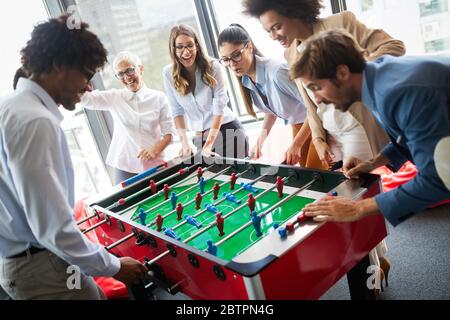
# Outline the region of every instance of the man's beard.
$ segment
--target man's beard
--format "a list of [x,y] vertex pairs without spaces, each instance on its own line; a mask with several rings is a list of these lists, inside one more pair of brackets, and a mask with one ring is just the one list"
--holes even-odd
[[357,92],[354,88],[350,87],[344,91],[343,91],[341,82],[336,79],[333,79],[332,81],[334,85],[335,85],[337,89],[341,89],[340,93],[341,97],[345,100],[341,100],[341,102],[338,102],[334,103],[336,109],[342,112],[347,112],[350,108],[355,102],[360,101],[360,98]]

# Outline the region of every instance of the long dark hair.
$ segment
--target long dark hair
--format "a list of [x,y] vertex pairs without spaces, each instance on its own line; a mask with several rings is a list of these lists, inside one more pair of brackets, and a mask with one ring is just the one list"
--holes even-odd
[[212,74],[212,63],[206,55],[198,40],[198,36],[192,28],[181,23],[180,25],[173,27],[170,32],[169,43],[169,51],[173,63],[172,78],[173,84],[176,90],[183,96],[184,96],[191,92],[191,86],[188,80],[186,68],[182,65],[177,56],[175,43],[176,39],[179,35],[185,35],[193,39],[197,47],[196,59],[195,62],[201,73],[201,77],[204,83],[211,87],[215,87],[217,85],[217,81]]
[[[218,37],[218,47],[221,47],[224,43],[228,43],[236,45],[240,45],[241,44],[246,45],[249,43],[251,43],[253,47],[253,54],[261,57],[265,56],[257,49],[248,32],[240,24],[233,23],[228,27],[221,32]],[[251,96],[250,90],[242,85],[242,77],[235,76],[238,80],[239,86],[240,91],[243,98],[246,109],[248,114],[256,118],[256,114],[253,107],[253,102]]]

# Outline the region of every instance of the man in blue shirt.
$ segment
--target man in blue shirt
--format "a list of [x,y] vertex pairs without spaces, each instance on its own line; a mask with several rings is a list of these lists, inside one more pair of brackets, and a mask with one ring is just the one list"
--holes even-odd
[[345,113],[354,102],[361,101],[367,106],[389,135],[392,141],[380,154],[370,161],[364,162],[354,158],[344,164],[344,172],[350,178],[357,178],[359,174],[367,173],[383,165],[389,165],[398,170],[408,159],[417,166],[419,172],[413,180],[392,191],[378,195],[374,198],[357,201],[340,198],[328,198],[305,208],[306,215],[315,217],[315,221],[354,221],[370,215],[382,213],[389,222],[395,226],[414,214],[423,210],[432,205],[450,198],[450,70],[450,58],[426,58],[410,57],[396,58],[389,56],[384,56],[373,62],[366,62],[363,52],[351,36],[343,31],[329,31],[320,34],[302,44],[298,49],[301,53],[301,57],[292,68],[291,75],[302,80],[306,86],[314,92],[317,102],[333,103]]
[[[73,219],[74,193],[74,175],[67,142],[60,124],[64,117],[59,110],[60,104],[69,111],[74,109],[94,73],[105,64],[107,54],[99,40],[83,22],[77,30],[68,27],[67,16],[62,16],[36,26],[26,46],[21,52],[22,63],[28,77],[19,79],[16,91],[0,102],[0,286],[14,299],[102,299],[104,295],[90,276],[112,276],[126,284],[143,280],[147,270],[139,261],[126,257],[120,259],[109,253],[101,246],[88,240],[81,232]],[[69,278],[78,270],[79,277],[71,282]]]

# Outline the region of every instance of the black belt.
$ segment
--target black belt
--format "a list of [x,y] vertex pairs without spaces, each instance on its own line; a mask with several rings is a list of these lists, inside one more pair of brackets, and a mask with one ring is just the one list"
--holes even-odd
[[47,249],[43,248],[30,247],[30,248],[20,253],[10,257],[7,258],[9,259],[13,259],[17,258],[26,257],[28,252],[32,255],[36,253],[42,252],[43,251]]

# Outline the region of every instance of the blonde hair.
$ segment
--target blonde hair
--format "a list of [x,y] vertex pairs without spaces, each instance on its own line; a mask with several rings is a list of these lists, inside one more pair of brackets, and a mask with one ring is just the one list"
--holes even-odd
[[200,69],[202,81],[210,87],[214,87],[217,85],[217,81],[212,74],[212,62],[208,59],[199,43],[197,34],[192,28],[181,23],[180,25],[173,27],[170,32],[169,43],[169,50],[172,61],[173,62],[172,77],[173,84],[176,90],[183,96],[184,96],[190,93],[192,89],[187,77],[187,70],[180,62],[176,54],[176,48],[175,44],[176,38],[180,35],[185,35],[193,39],[197,47],[197,50],[195,62],[198,68]]

